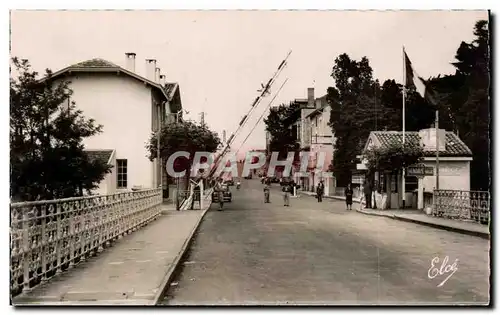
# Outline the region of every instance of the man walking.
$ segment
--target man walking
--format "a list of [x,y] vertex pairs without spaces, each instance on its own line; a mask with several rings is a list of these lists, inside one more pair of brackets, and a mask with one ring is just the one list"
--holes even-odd
[[265,179],[264,182],[264,202],[266,203],[270,203],[270,184],[268,179]]
[[352,210],[353,194],[353,189],[351,188],[351,184],[349,183],[347,187],[345,189],[344,194],[345,192],[346,204],[346,210]]
[[192,211],[194,207],[194,203],[197,202],[201,207],[201,195],[200,186],[198,185],[197,184],[194,188],[193,193],[193,197],[191,202],[191,206],[190,208]]
[[324,193],[324,184],[322,179],[318,184],[316,189],[316,193],[318,202],[322,202],[322,198]]
[[283,193],[284,205],[285,207],[289,207],[290,192],[291,186],[289,182],[290,181],[284,181],[282,191],[283,189]]
[[372,196],[372,192],[371,185],[368,179],[366,179],[364,183],[364,187],[363,187],[365,199],[365,208],[367,209],[371,209],[372,207],[371,202]]

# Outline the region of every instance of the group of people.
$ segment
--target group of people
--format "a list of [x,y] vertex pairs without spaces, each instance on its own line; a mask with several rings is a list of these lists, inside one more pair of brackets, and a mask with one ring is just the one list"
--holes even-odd
[[[294,181],[288,180],[283,180],[282,184],[281,184],[283,195],[284,206],[289,208],[290,204],[290,194],[293,193],[293,188],[295,185]],[[270,195],[271,179],[269,178],[265,178],[264,181],[264,202],[266,203],[270,203]]]
[[[372,203],[371,205],[372,197],[372,187],[369,181],[367,179],[362,187],[363,191],[365,204],[365,208],[369,209],[372,208]],[[350,183],[345,187],[344,193],[346,204],[346,210],[352,210],[352,207],[354,191]],[[316,197],[318,202],[322,202],[322,196],[323,198],[325,187],[322,179],[318,184],[316,188]]]
[[[363,192],[362,194],[364,198],[365,206],[366,209],[371,209],[372,207],[372,193],[373,191],[371,183],[367,180],[366,179],[362,187]],[[352,210],[353,196],[354,192],[350,184],[349,183],[345,189],[344,193],[346,200],[346,206],[347,210]],[[363,198],[360,202],[361,203],[363,202]]]

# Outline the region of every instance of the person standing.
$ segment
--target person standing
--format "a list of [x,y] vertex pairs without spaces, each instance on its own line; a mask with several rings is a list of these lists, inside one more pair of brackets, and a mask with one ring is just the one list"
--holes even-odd
[[284,205],[285,207],[289,207],[290,192],[291,186],[289,182],[287,181],[283,181],[283,189],[282,187],[283,193]]
[[194,188],[193,193],[193,197],[191,202],[191,206],[190,208],[192,211],[194,207],[194,203],[197,202],[201,205],[201,195],[200,186],[198,185],[197,184]]
[[349,183],[345,190],[346,206],[347,209],[345,210],[352,210],[353,194],[353,190],[350,183]]
[[317,198],[318,202],[322,202],[322,198],[324,193],[324,184],[322,179],[318,184],[316,190]]
[[218,197],[219,209],[217,210],[222,211],[224,203],[223,189],[222,184],[223,180],[224,179],[220,178],[219,179],[215,186],[215,193],[216,193]]
[[264,186],[264,200],[265,198],[264,202],[266,203],[270,203],[270,186],[268,181],[266,179]]
[[372,189],[371,184],[368,179],[366,181],[365,179],[364,188],[365,204],[365,208],[370,209],[372,208]]

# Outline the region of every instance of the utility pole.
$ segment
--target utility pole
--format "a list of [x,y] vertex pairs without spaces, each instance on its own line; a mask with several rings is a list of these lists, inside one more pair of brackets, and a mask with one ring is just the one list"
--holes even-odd
[[201,125],[204,126],[205,126],[205,114],[206,114],[204,111],[200,113],[201,117]]

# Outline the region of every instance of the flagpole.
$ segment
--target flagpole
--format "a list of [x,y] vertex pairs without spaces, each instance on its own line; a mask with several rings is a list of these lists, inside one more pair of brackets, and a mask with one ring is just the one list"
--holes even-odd
[[[405,141],[405,109],[406,87],[406,62],[404,46],[403,47],[403,98],[402,119],[402,137],[403,151],[404,153]],[[405,187],[405,169],[403,166],[402,171],[402,191],[403,195],[402,198],[402,202],[403,210],[405,207],[406,196]]]

